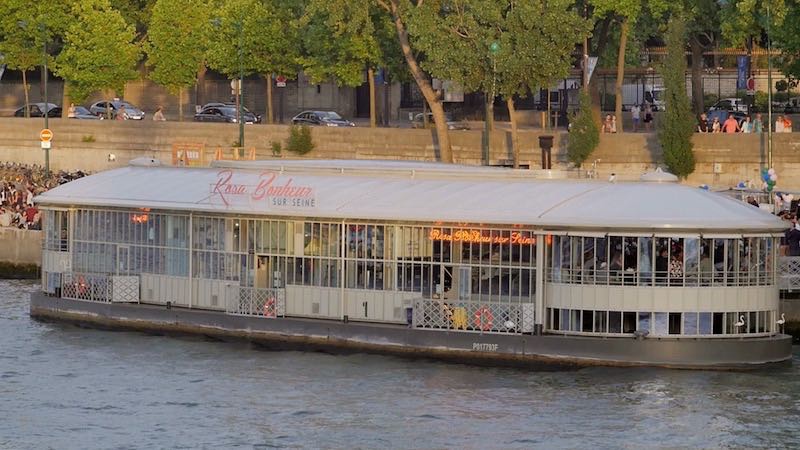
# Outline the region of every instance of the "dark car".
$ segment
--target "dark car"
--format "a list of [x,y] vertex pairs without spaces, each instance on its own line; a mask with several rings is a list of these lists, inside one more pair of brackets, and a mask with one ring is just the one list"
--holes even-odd
[[341,117],[339,114],[333,111],[303,111],[292,118],[292,124],[297,125],[319,125],[333,127],[352,127],[356,125],[354,123]]
[[[207,108],[212,107],[223,107],[232,108],[236,109],[236,104],[231,102],[211,102],[207,103],[201,107],[201,112]],[[261,123],[262,119],[262,116],[254,113],[244,106],[240,106],[245,114],[245,115],[250,114],[256,118],[255,123]],[[247,120],[245,120],[245,123],[251,123]]]
[[[45,104],[43,101],[38,103],[32,103],[27,105],[30,117],[44,117]],[[62,108],[56,104],[48,103],[47,110],[47,117],[60,117],[62,113]],[[14,116],[17,117],[25,117],[25,105],[15,111]]]
[[110,102],[104,101],[98,101],[91,105],[89,109],[91,113],[100,116],[107,116],[107,108],[111,108],[111,117],[116,118],[118,112],[124,105],[126,118],[130,120],[143,120],[145,117],[145,113],[139,108],[125,101],[115,100]]
[[[235,106],[222,105],[224,106],[209,106],[202,108],[200,112],[194,115],[194,121],[209,122],[217,122],[238,123],[238,114]],[[259,123],[260,118],[251,112],[245,110],[242,115],[242,119],[245,124]]]
[[[426,121],[423,120],[423,113],[419,113],[414,116],[412,122],[412,128],[424,128],[427,121],[427,128],[435,128],[435,124],[432,112],[426,113]],[[448,130],[469,130],[470,128],[469,124],[464,121],[455,121],[450,114],[446,114],[446,122]]]
[[91,120],[99,120],[104,118],[93,114],[86,108],[82,106],[74,106],[72,113],[68,112],[68,118],[72,119]]

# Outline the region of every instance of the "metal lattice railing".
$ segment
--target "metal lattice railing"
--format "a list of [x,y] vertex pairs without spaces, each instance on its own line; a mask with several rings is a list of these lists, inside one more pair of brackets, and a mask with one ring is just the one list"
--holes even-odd
[[229,297],[230,299],[227,312],[230,314],[260,316],[269,318],[282,317],[285,315],[285,291],[282,289],[262,289],[243,287],[233,287],[235,292]]
[[62,274],[61,279],[61,297],[71,299],[101,302],[110,302],[112,289],[111,280],[111,276],[105,274],[91,273],[79,273],[67,272]]
[[800,290],[800,257],[780,257],[778,265],[778,281],[779,289],[791,291],[796,290]]
[[415,302],[413,317],[415,327],[424,328],[502,333],[521,333],[533,331],[534,315],[534,305],[530,303],[521,303],[513,304],[503,303],[446,301],[431,299],[420,299]]

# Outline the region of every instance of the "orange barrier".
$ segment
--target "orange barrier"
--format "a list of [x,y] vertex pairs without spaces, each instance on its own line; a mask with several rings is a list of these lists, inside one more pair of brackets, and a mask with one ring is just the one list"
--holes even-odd
[[226,149],[219,147],[215,150],[214,160],[255,160],[255,147],[246,148],[242,147],[233,147]]
[[180,142],[172,143],[172,164],[178,166],[185,166],[200,167],[204,166],[205,143]]

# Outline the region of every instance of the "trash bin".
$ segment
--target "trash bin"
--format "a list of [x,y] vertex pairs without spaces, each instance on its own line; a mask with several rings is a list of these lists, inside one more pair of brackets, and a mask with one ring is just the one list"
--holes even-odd
[[554,137],[551,135],[544,135],[539,137],[539,145],[541,149],[542,155],[542,167],[540,168],[547,170],[552,169],[551,156],[551,151],[553,144]]

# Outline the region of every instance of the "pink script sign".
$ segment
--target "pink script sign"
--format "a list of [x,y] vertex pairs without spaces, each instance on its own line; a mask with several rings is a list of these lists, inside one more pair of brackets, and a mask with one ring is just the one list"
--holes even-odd
[[264,172],[259,175],[256,185],[235,183],[233,170],[228,169],[218,171],[216,183],[211,186],[211,196],[218,196],[225,206],[229,206],[233,198],[237,197],[246,196],[255,201],[267,201],[270,206],[307,207],[316,207],[316,201],[313,187],[295,185],[292,178],[287,178],[285,182],[279,182],[277,173]]

